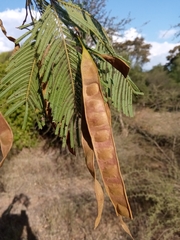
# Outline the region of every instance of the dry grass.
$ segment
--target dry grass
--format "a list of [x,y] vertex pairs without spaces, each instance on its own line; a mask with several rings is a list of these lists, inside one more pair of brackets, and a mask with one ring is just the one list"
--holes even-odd
[[151,135],[163,135],[167,137],[178,136],[180,136],[180,113],[178,112],[155,112],[151,109],[141,109],[143,110],[137,112],[134,120],[134,124],[137,125],[147,132],[151,133]]
[[[14,206],[11,211],[11,215],[21,215],[21,209],[26,210],[30,225],[33,232],[38,240],[57,240],[70,239],[74,240],[108,239],[118,239],[122,232],[113,209],[107,198],[106,209],[101,224],[97,230],[94,230],[94,223],[97,211],[96,202],[93,189],[93,182],[90,175],[85,166],[84,159],[79,157],[73,159],[69,156],[57,158],[57,152],[50,149],[45,153],[42,146],[35,149],[23,149],[23,151],[6,162],[1,170],[2,182],[5,191],[0,192],[1,203],[0,208],[0,215],[7,209],[15,195],[24,194],[30,198],[30,204],[27,209],[21,204]],[[4,240],[8,234],[5,231]]]
[[[94,230],[94,222],[96,215],[96,201],[94,195],[92,178],[86,168],[82,154],[79,153],[77,157],[72,157],[69,155],[59,156],[59,150],[50,148],[45,150],[42,142],[41,145],[34,149],[24,149],[17,155],[10,158],[0,170],[0,197],[1,201],[0,210],[0,240],[62,240],[66,239],[73,240],[111,240],[130,239],[127,235],[123,233],[110,202],[106,197],[105,205],[101,222],[98,228]],[[179,114],[169,113],[154,113],[148,109],[137,114],[134,120],[125,120],[125,125],[128,126],[129,134],[125,139],[120,133],[119,129],[116,129],[116,134],[115,138],[122,172],[133,211],[134,216],[134,220],[129,222],[130,228],[135,238],[139,240],[172,239],[180,239],[180,235],[177,231],[176,226],[180,224],[178,219],[179,207],[173,205],[176,199],[179,195],[180,188],[179,184],[178,145],[180,135],[179,128]],[[30,202],[28,208],[20,201],[13,206],[9,214],[3,214],[12,201],[15,195],[20,196],[21,193],[28,197]],[[162,145],[162,137],[170,143]],[[22,226],[14,230],[15,225]],[[172,142],[175,136],[177,142]],[[173,233],[171,227],[173,223],[174,228]],[[25,225],[23,218],[26,217]],[[144,131],[147,135],[143,135]],[[180,206],[179,201],[176,201]]]

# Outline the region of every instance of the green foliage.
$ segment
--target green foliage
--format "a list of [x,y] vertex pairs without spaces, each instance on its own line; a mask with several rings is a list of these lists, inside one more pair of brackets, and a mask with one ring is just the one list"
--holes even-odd
[[[134,229],[133,236],[137,239],[144,239],[145,235],[147,240],[160,239],[178,239],[179,233],[180,235],[179,228],[180,221],[179,219],[180,207],[180,203],[178,191],[179,186],[174,185],[178,184],[178,180],[174,181],[173,177],[162,176],[159,171],[158,173],[153,173],[152,171],[144,170],[137,169],[137,171],[131,172],[131,178],[129,178],[129,182],[127,185],[129,190],[128,195],[131,203],[135,218],[134,219]],[[130,179],[133,179],[133,183],[130,183]],[[173,167],[170,164],[169,167]]]
[[136,66],[132,67],[130,71],[130,75],[131,77],[139,88],[140,90],[144,92],[144,96],[140,96],[134,97],[134,101],[137,105],[144,106],[152,108],[157,111],[160,110],[174,111],[180,109],[180,103],[179,105],[180,99],[180,84],[165,70],[164,66],[160,65],[154,66],[151,70],[144,72],[140,66],[136,65]]
[[[87,45],[90,38],[93,43],[97,52],[116,56],[109,40],[98,22],[85,11],[74,5],[58,1],[52,1],[51,9],[46,1],[33,1],[37,4],[39,11],[43,14],[40,20],[32,23],[33,28],[17,41],[23,40],[28,35],[29,37],[18,52],[12,58],[9,67],[9,72],[1,82],[0,93],[1,98],[0,107],[3,113],[9,116],[7,119],[13,130],[15,138],[15,145],[19,148],[35,144],[37,135],[34,129],[34,118],[38,122],[41,129],[49,120],[56,128],[55,133],[60,136],[65,144],[68,132],[70,132],[72,146],[74,146],[74,134],[79,126],[79,120],[81,116],[81,78],[79,70],[81,55],[81,48],[76,36],[79,31],[83,41]],[[126,156],[122,168],[125,173],[125,178],[135,221],[131,223],[133,235],[137,239],[153,240],[158,239],[179,239],[180,235],[179,228],[180,201],[179,186],[180,177],[179,160],[179,140],[174,137],[172,145],[171,139],[167,142],[168,150],[162,147],[167,140],[160,136],[149,136],[136,127],[132,127],[133,136],[130,140],[138,145],[129,148],[128,153],[132,150],[135,154],[133,159]],[[145,97],[134,99],[138,104],[160,110],[179,110],[180,91],[179,78],[179,55],[172,59],[168,72],[160,65],[147,72],[142,71],[141,65],[148,61],[148,50],[150,46],[145,46],[145,52],[135,48],[128,57],[136,60],[129,74],[139,88],[145,93]],[[125,79],[117,70],[112,69],[111,65],[99,57],[89,49],[99,69],[105,99],[118,111],[122,109],[125,114],[130,115],[127,105],[131,106],[132,93],[139,94],[139,90],[132,82],[129,77]],[[0,79],[5,73],[6,59],[4,56],[0,62]],[[137,151],[140,145],[144,151],[142,155]],[[22,131],[22,125],[27,128]],[[125,146],[127,141],[122,139]],[[127,43],[132,47],[132,42]],[[78,26],[78,31],[74,28]]]
[[148,100],[147,105],[156,110],[164,109],[169,110],[178,110],[180,106],[179,107],[179,103],[180,93],[179,95],[180,89],[180,84],[177,83],[176,80],[171,78],[164,69],[164,67],[160,65],[158,65],[153,68],[153,69],[146,73],[146,84],[148,88],[149,93],[148,94]]
[[4,63],[0,63],[0,79],[2,79],[2,77],[6,74],[6,70],[7,64],[6,62]]
[[135,121],[128,118],[124,118],[125,125],[128,126],[129,136],[121,139],[117,136],[119,143],[119,155],[121,158],[121,168],[125,178],[125,183],[127,188],[127,192],[132,210],[134,219],[130,224],[130,228],[134,239],[143,240],[167,239],[170,240],[179,239],[180,235],[180,228],[179,230],[180,220],[179,216],[180,212],[180,167],[179,160],[180,156],[179,152],[180,140],[179,130],[178,125],[179,113],[158,112],[145,108],[141,111],[139,111],[139,116],[137,116]]
[[[13,149],[21,150],[24,147],[29,147],[34,146],[37,142],[38,137],[38,133],[35,128],[35,122],[34,122],[32,113],[28,116],[26,129],[24,131],[22,128],[23,119],[24,119],[25,106],[21,106],[21,107],[12,113],[7,119],[7,120],[11,127],[14,135]],[[5,76],[8,63],[8,60],[11,54],[11,52],[5,52],[0,54],[0,79]],[[8,111],[12,104],[7,104],[7,103],[6,99],[1,99],[0,102],[0,110],[3,114]]]
[[147,104],[149,96],[149,89],[146,83],[146,73],[141,70],[143,69],[139,66],[138,65],[131,67],[130,72],[131,73],[129,73],[131,77],[135,83],[138,87],[144,94],[143,96],[134,96],[134,102],[137,104],[144,106]]
[[176,82],[180,82],[180,56],[177,56],[175,60],[173,61],[173,65],[170,73],[170,77],[176,81]]
[[12,53],[11,51],[7,52],[2,52],[0,55],[0,63],[7,63]]
[[[28,31],[15,42],[21,42],[25,37],[26,40],[16,54],[12,58],[8,67],[8,74],[2,79],[2,83],[0,87],[0,99],[6,99],[10,106],[4,116],[10,115],[19,108],[24,107],[25,110],[23,122],[23,127],[25,128],[29,114],[33,113],[40,129],[49,121],[55,129],[55,133],[61,137],[63,146],[66,145],[67,136],[70,136],[70,145],[74,148],[78,137],[79,125],[79,120],[81,117],[81,94],[81,75],[80,71],[81,55],[81,45],[76,35],[88,46],[90,38],[94,47],[93,51],[89,50],[100,70],[101,82],[105,99],[118,110],[122,109],[126,115],[132,115],[132,93],[141,94],[138,89],[128,76],[126,79],[119,71],[114,70],[111,64],[107,63],[94,52],[103,53],[116,57],[117,56],[104,30],[98,22],[87,12],[78,6],[68,2],[62,1],[55,1],[51,2],[51,6],[45,1],[34,1],[42,15],[38,21],[34,21],[28,25],[21,27],[22,29],[32,25],[32,29]],[[31,0],[30,6],[34,4]]]
[[[16,150],[22,150],[22,148],[27,147],[32,147],[36,145],[38,141],[38,132],[35,127],[35,124],[34,119],[32,113],[28,116],[27,121],[26,129],[22,129],[22,125],[24,117],[25,107],[26,106],[22,106],[15,111],[8,117],[7,116],[7,120],[12,129],[14,137],[13,144],[13,149]],[[1,111],[2,109],[2,113],[6,112],[8,110],[9,106],[8,105],[8,108],[6,104],[2,104]]]
[[103,26],[107,33],[110,38],[112,38],[113,35],[122,35],[122,33],[125,29],[126,25],[130,23],[131,22],[131,18],[128,16],[127,18],[123,18],[123,19],[119,21],[117,17],[110,17],[110,13],[106,11],[106,4],[107,0],[72,0],[73,3],[77,4],[91,14],[94,18],[98,20],[101,25]]
[[11,54],[11,52],[3,52],[5,53],[1,53],[0,56],[0,79],[5,76],[6,72],[6,68],[8,64],[8,60]]
[[170,49],[169,54],[167,57],[168,62],[167,63],[165,66],[165,68],[167,71],[169,75],[172,79],[178,83],[180,82],[180,46],[178,46],[174,47],[171,51]]

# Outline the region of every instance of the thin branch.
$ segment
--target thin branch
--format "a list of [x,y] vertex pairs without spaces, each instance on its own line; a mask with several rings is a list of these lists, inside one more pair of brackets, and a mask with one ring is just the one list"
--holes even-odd
[[171,161],[172,160],[165,152],[159,145],[157,142],[158,141],[156,141],[144,131],[138,127],[136,127],[137,131],[141,134],[142,134],[150,141],[155,145],[164,156],[168,161]]

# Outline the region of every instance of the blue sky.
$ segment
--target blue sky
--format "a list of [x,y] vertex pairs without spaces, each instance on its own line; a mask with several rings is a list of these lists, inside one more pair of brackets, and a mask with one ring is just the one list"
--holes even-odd
[[[146,42],[152,45],[150,58],[150,62],[146,64],[145,69],[149,69],[158,64],[165,64],[167,55],[169,50],[179,43],[180,43],[180,39],[174,38],[175,30],[173,26],[180,22],[180,0],[153,0],[149,1],[145,0],[107,0],[107,11],[111,11],[110,15],[116,17],[120,20],[127,17],[129,14],[132,19],[131,23],[126,26],[125,39],[132,39],[138,36],[143,36]],[[0,19],[2,19],[5,27],[10,35],[17,37],[21,34],[15,27],[20,26],[25,16],[25,12],[23,9],[25,5],[25,0],[1,0],[0,9]],[[0,52],[10,50],[12,47],[12,43],[8,42],[7,41],[4,36],[0,32]],[[123,39],[119,39],[119,41],[123,41]],[[18,8],[20,10],[14,10]]]
[[[141,31],[143,36],[149,41],[153,41],[158,40],[156,41],[162,42],[163,40],[159,36],[160,31],[166,31],[168,30],[179,22],[180,22],[180,0],[127,0],[123,1],[119,0],[107,0],[107,5],[108,9],[111,9],[111,15],[116,16],[120,19],[125,18],[130,14],[130,15],[133,20],[129,26],[134,27]],[[178,41],[177,39],[174,39],[174,43]],[[149,22],[147,24],[143,26],[145,22]],[[173,41],[173,37],[169,40]]]

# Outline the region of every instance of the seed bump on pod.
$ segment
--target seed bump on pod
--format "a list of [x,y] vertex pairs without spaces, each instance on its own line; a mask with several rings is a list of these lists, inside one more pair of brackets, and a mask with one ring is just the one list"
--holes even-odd
[[94,137],[94,141],[99,142],[104,142],[108,140],[110,136],[109,131],[105,129],[101,130],[99,130],[99,131],[95,133]]
[[96,95],[99,91],[99,87],[97,83],[91,83],[90,85],[86,86],[86,92],[87,96],[91,96]]

